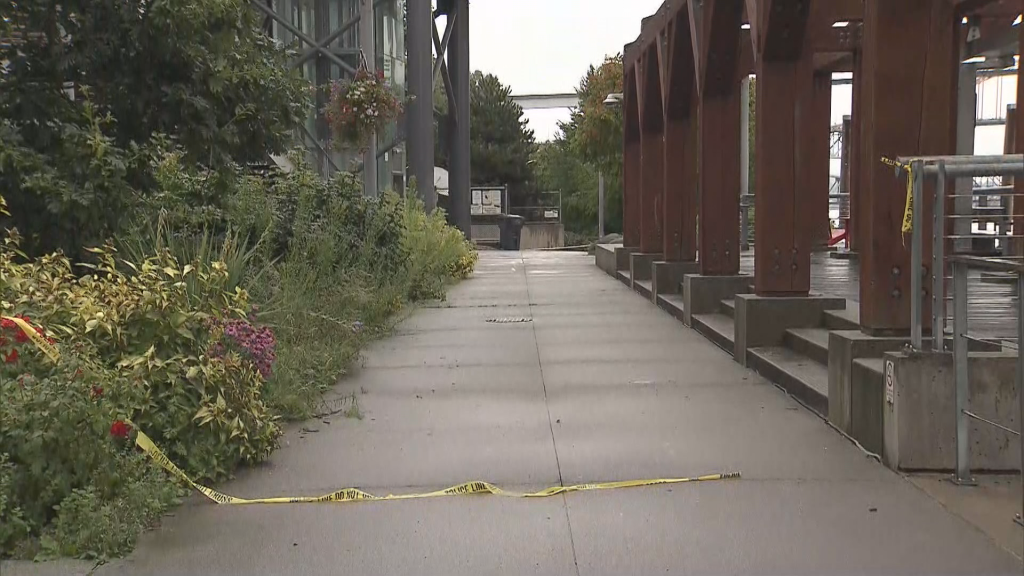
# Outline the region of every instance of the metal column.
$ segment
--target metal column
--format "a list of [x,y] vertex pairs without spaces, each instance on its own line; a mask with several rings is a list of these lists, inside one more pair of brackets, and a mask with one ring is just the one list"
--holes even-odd
[[953,302],[954,312],[953,316],[955,391],[956,455],[954,477],[954,482],[967,484],[971,482],[970,470],[969,421],[964,411],[969,409],[968,356],[968,341],[967,337],[968,325],[967,291],[968,279],[968,265],[956,261],[953,265]]
[[941,161],[938,164],[938,175],[934,193],[933,212],[932,265],[931,263],[932,283],[931,329],[932,337],[932,349],[937,352],[944,352],[944,326],[946,309],[945,302],[945,233],[945,207],[947,183],[945,162]]
[[912,182],[912,204],[913,208],[912,217],[910,280],[910,314],[911,346],[916,350],[922,350],[922,319],[923,281],[922,275],[923,257],[923,219],[922,210],[924,176],[923,171],[923,163],[919,161],[912,161]]
[[407,109],[407,142],[409,169],[416,181],[417,192],[427,212],[432,212],[436,206],[436,193],[433,180],[434,154],[433,115],[432,52],[432,17],[431,0],[407,0],[407,52],[408,64],[407,77],[409,94],[412,99]]
[[[374,37],[375,22],[374,15],[374,0],[361,0],[360,7],[360,21],[358,25],[360,46],[366,61],[367,70],[372,74],[376,69],[376,51]],[[377,197],[378,191],[377,136],[373,134],[363,158],[363,172],[364,195],[370,197]]]
[[[453,0],[455,16],[454,25],[448,50],[448,67],[453,85],[456,114],[452,131],[449,180],[452,217],[454,223],[464,234],[467,238],[471,238],[470,197],[471,166],[470,161],[470,58],[469,35],[469,0]],[[453,25],[449,16],[449,26]]]
[[[956,155],[974,155],[976,124],[976,90],[977,64],[961,64],[959,71],[957,110],[957,132]],[[962,178],[955,181],[955,214],[965,215],[971,213],[972,205],[973,178]],[[958,218],[953,222],[955,239],[953,249],[954,253],[965,253],[971,250],[971,220],[966,218]]]

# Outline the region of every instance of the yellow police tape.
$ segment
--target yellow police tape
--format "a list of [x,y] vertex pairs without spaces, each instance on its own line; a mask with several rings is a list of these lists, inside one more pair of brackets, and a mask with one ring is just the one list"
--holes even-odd
[[881,159],[882,163],[907,172],[906,200],[904,214],[902,222],[901,232],[904,236],[904,246],[905,244],[905,235],[913,230],[913,213],[914,209],[913,198],[913,170],[911,164],[905,164],[889,158],[883,157]]
[[16,324],[37,347],[55,363],[59,361],[60,355],[56,347],[52,344],[44,337],[39,334],[33,326],[21,318],[10,316],[1,316],[2,320],[8,320]]
[[741,478],[739,473],[716,474],[690,478],[681,478],[637,480],[551,487],[537,492],[523,493],[507,491],[487,482],[478,481],[468,482],[433,492],[380,496],[373,495],[355,488],[346,488],[325,495],[312,497],[280,497],[245,499],[227,495],[195,482],[172,462],[167,457],[145,434],[138,431],[135,444],[165,469],[216,503],[232,505],[263,504],[325,503],[334,502],[401,500],[419,499],[449,496],[477,494],[489,494],[508,497],[529,498],[537,498],[548,497],[566,493],[584,491],[724,480]]
[[[468,482],[433,492],[380,496],[373,495],[356,488],[347,488],[317,497],[279,497],[247,499],[230,496],[197,483],[171,461],[144,432],[137,430],[136,445],[164,469],[216,503],[228,505],[317,503],[359,501],[406,500],[460,495],[485,494],[524,498],[542,498],[573,492],[722,480],[741,478],[739,473],[715,474],[689,478],[669,478],[598,483],[551,487],[537,492],[523,493],[507,491],[487,482],[477,481]],[[18,317],[0,316],[0,318],[14,322],[52,361],[58,362],[61,357],[57,348],[41,335],[26,321]]]

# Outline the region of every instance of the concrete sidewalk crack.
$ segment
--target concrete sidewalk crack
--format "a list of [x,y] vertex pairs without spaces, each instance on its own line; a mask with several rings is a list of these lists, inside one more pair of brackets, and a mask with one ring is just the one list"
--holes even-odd
[[[560,487],[564,486],[557,446],[555,439],[544,373],[544,369],[539,348],[539,341],[537,337],[536,326],[533,316],[534,305],[530,290],[528,268],[524,257],[521,261],[527,293],[527,300],[537,357],[537,361],[544,393],[545,405],[547,412],[553,450],[555,457]],[[562,494],[562,499],[570,541],[570,545],[576,576],[580,574],[574,538],[566,495]]]
[[533,306],[532,295],[530,291],[529,276],[526,263],[524,258],[521,259],[523,274],[527,292],[527,300],[537,357],[537,361],[541,379],[544,394],[545,406],[548,418],[552,444],[556,462],[556,466],[558,473],[559,485],[564,486],[557,446],[554,435],[553,426],[544,375],[544,367],[541,358],[536,330],[536,324],[533,317]]

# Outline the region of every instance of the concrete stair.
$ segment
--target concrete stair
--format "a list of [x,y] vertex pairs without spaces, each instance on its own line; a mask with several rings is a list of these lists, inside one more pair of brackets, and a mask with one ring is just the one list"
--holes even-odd
[[631,286],[632,282],[631,281],[631,272],[628,270],[621,270],[617,272],[616,277],[619,281],[623,283],[627,286]]
[[787,347],[772,347],[753,348],[748,350],[748,365],[757,372],[769,380],[777,384],[821,415],[828,416],[828,366]]
[[634,290],[636,291],[644,297],[648,299],[652,297],[653,288],[653,284],[651,280],[638,280],[633,283]]
[[693,328],[724,350],[732,357],[735,353],[735,303],[731,298],[720,301],[718,313],[713,313],[696,315],[692,316]]
[[731,356],[734,356],[734,347],[735,335],[734,322],[733,318],[724,313],[712,313],[708,314],[693,315],[692,320],[693,328],[725,351]]
[[676,294],[659,294],[657,301],[658,307],[667,312],[679,321],[684,321],[684,299],[682,293]]

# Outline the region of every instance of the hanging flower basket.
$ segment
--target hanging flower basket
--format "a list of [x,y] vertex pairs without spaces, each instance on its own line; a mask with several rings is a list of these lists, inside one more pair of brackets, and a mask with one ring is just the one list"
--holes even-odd
[[332,85],[330,99],[325,110],[326,117],[337,144],[343,147],[347,145],[364,151],[368,148],[371,137],[380,129],[396,119],[402,111],[402,103],[385,80],[383,72],[374,74],[360,68],[352,80],[337,81]]

